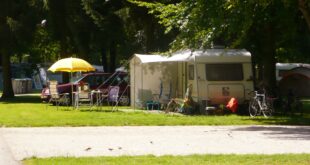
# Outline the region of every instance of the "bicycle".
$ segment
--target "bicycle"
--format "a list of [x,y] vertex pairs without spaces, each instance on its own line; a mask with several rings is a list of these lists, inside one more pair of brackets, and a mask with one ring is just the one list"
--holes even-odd
[[262,93],[258,93],[258,91],[253,91],[248,94],[255,92],[253,93],[255,94],[253,97],[249,102],[249,113],[251,117],[255,117],[255,116],[263,114],[265,116],[263,117],[268,117],[272,116],[273,112],[274,112],[273,103],[273,99],[271,98],[267,98],[265,92],[265,91]]

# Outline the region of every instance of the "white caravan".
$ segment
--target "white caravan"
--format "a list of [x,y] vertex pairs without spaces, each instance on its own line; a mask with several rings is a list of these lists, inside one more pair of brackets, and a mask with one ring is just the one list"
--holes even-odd
[[252,72],[251,53],[243,49],[208,49],[206,50],[202,50],[192,51],[188,50],[176,52],[170,56],[154,55],[147,55],[135,54],[130,62],[131,106],[133,107],[137,107],[159,95],[167,99],[172,98],[184,98],[185,93],[187,86],[191,84],[193,87],[192,95],[195,100],[203,104],[214,105],[225,104],[233,97],[242,103],[251,97],[247,94],[255,89],[254,88]]

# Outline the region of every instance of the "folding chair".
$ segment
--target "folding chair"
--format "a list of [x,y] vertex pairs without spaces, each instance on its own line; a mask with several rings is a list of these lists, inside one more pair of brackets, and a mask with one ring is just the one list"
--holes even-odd
[[[166,109],[168,105],[168,104],[171,100],[172,88],[172,82],[170,81],[169,85],[169,89],[165,88],[167,89],[163,89],[162,86],[162,80],[161,83],[161,92],[159,96],[158,101],[160,103],[161,107],[161,109]],[[163,91],[165,91],[165,94],[163,94]]]
[[87,84],[82,85],[84,86],[79,86],[78,88],[78,92],[76,94],[77,99],[76,108],[77,108],[81,105],[86,105],[90,107],[91,107],[92,102],[91,98],[92,100],[91,94],[89,90],[89,85]]
[[110,104],[113,105],[113,102],[116,108],[118,106],[119,98],[119,93],[120,87],[118,86],[110,86],[109,88],[107,100],[109,106]]
[[64,105],[68,106],[70,101],[69,94],[70,93],[64,93],[60,94],[57,87],[58,83],[57,81],[49,81],[49,89],[50,97],[52,98],[50,98],[48,103],[52,103],[52,104],[57,106],[57,110],[58,110],[58,106],[60,105]]

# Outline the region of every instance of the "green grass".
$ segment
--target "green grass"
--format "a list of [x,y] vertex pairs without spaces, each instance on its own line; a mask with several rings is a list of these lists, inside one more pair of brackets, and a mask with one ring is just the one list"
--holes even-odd
[[26,165],[55,165],[53,164],[62,165],[113,165],[124,164],[129,165],[133,164],[144,165],[160,165],[164,164],[171,165],[195,165],[210,164],[233,165],[248,164],[255,165],[259,165],[263,164],[267,165],[271,164],[282,165],[282,164],[289,165],[306,165],[310,164],[310,154],[290,154],[280,155],[282,154],[274,155],[231,155],[200,155],[178,156],[162,156],[158,157],[149,155],[147,156],[132,156],[110,157],[83,157],[79,158],[65,157],[50,158],[42,159],[34,158],[22,161]]
[[3,101],[0,102],[0,126],[13,127],[32,127],[55,126],[135,126],[142,125],[147,126],[154,125],[152,126],[171,125],[261,125],[272,124],[279,125],[283,124],[288,125],[310,125],[310,119],[309,114],[302,116],[304,117],[296,116],[278,116],[270,118],[259,117],[251,118],[248,116],[228,115],[222,116],[199,116],[177,115],[159,113],[144,113],[147,111],[136,110],[132,110],[127,107],[120,107],[119,111],[113,112],[111,111],[112,107],[105,107],[101,110],[84,108],[79,110],[74,110],[71,108],[65,107],[61,107],[57,110],[56,106],[46,106],[46,104],[42,103],[37,95],[33,95],[29,96],[19,96],[11,100]]

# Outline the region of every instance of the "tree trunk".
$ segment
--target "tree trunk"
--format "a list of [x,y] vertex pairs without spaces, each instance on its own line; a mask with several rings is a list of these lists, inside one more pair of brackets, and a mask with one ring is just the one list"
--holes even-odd
[[257,76],[259,81],[262,81],[263,79],[263,69],[264,71],[263,67],[264,68],[261,60],[257,65],[258,66],[257,71],[258,69],[258,76]]
[[106,49],[104,48],[102,48],[101,53],[102,51],[101,58],[101,59],[103,67],[103,71],[106,72],[108,71],[107,54]]
[[310,12],[308,6],[307,8],[307,4],[306,0],[298,0],[299,8],[299,9],[302,13],[305,19],[308,26],[309,31],[310,29]]
[[[87,52],[89,52],[88,45],[89,45],[87,36],[84,36],[88,33],[81,33],[81,31],[77,29],[77,28],[74,22],[73,22],[69,17],[67,21],[66,21],[68,29],[70,30],[71,34],[72,41],[74,44],[77,50],[76,51],[78,52],[76,52],[79,56],[81,58],[85,60],[89,60],[89,56]],[[84,35],[81,35],[82,34]]]
[[2,65],[3,79],[3,93],[1,97],[1,99],[14,98],[14,94],[12,86],[11,76],[10,61],[10,57],[7,52],[3,51],[2,52],[1,57],[2,61]]
[[146,41],[145,40],[146,44],[146,52],[149,53],[155,50],[153,50],[154,46],[154,27],[153,20],[150,18],[145,25]]
[[262,84],[270,94],[275,95],[276,95],[276,85],[275,66],[276,61],[275,56],[275,42],[273,34],[274,34],[273,27],[271,23],[270,23],[268,24],[267,24],[264,31],[263,42],[264,43],[262,48],[263,58],[262,62],[263,66],[263,84]]
[[116,68],[116,55],[117,57],[116,50],[116,44],[113,40],[110,45],[110,72],[114,72]]

